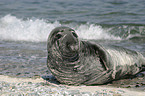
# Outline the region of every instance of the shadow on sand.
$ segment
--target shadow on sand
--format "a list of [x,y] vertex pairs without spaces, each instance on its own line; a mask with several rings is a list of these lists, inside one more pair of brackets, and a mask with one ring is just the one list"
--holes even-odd
[[[104,86],[109,86],[122,88],[126,88],[133,89],[141,91],[145,91],[145,71],[143,72],[142,72],[131,78],[122,79],[113,81],[109,83],[105,84],[102,85]],[[48,82],[52,83],[53,84],[59,85],[62,84],[58,81],[57,80],[53,75],[49,75],[47,76],[42,76],[42,78]],[[100,85],[91,85],[94,86],[102,86]]]
[[57,80],[53,75],[50,75],[46,76],[42,76],[42,78],[48,82],[55,84],[60,85],[60,82],[58,81]]

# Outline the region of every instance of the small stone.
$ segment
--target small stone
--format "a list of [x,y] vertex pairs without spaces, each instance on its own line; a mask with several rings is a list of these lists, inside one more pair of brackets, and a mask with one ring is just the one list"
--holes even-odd
[[12,85],[12,89],[15,89],[17,87],[13,86]]
[[71,95],[71,96],[80,94],[79,90],[69,90],[65,91],[66,96],[67,95]]
[[121,85],[124,85],[124,83],[121,83]]
[[16,84],[18,85],[22,84],[20,83]]
[[28,82],[28,84],[32,84],[32,82]]
[[17,75],[21,75],[21,73],[17,73],[16,75],[19,76]]
[[34,75],[32,78],[34,79],[41,78],[39,75]]
[[121,94],[115,93],[114,92],[113,96],[121,96]]
[[50,86],[52,87],[56,87],[58,86],[52,85]]
[[109,91],[110,93],[114,93],[114,91]]
[[25,72],[25,74],[29,74],[29,72]]
[[27,96],[39,96],[38,93],[28,93]]
[[145,85],[145,83],[141,83],[141,85]]
[[126,92],[122,90],[118,90],[119,92],[124,93]]
[[140,87],[142,85],[137,84],[135,87]]
[[105,92],[108,90],[106,89],[101,90]]
[[0,88],[1,92],[3,88],[1,86]]
[[123,87],[127,88],[131,88],[131,86],[129,85]]
[[66,88],[66,86],[58,86],[61,88]]
[[91,96],[93,95],[89,92],[81,92],[82,96]]
[[40,85],[45,86],[46,84],[47,83],[41,82]]
[[95,96],[107,96],[107,93],[105,92],[100,92],[96,91],[95,94]]
[[103,96],[108,96],[108,94],[103,92],[102,95]]

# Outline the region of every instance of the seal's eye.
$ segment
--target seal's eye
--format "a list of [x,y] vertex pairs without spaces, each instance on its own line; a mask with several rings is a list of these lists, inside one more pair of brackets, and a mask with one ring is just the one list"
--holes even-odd
[[64,30],[60,30],[60,32],[64,32]]
[[59,39],[63,36],[60,34],[58,34],[56,35],[57,39]]
[[78,37],[76,33],[72,32],[73,36],[77,38]]

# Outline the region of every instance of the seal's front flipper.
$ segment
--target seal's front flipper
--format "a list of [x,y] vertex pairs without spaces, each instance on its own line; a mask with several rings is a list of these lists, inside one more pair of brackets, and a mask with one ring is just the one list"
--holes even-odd
[[96,76],[96,75],[90,78],[88,78],[90,79],[83,84],[89,85],[98,84],[104,84],[109,82],[112,81],[112,76],[111,75],[113,72],[113,70],[107,70],[101,73]]

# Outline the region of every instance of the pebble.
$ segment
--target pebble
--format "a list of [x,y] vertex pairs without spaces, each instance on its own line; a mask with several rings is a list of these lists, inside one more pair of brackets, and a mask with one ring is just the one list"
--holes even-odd
[[43,82],[37,83],[30,82],[26,82],[16,83],[18,82],[12,83],[8,82],[0,81],[0,96],[120,96],[126,92],[120,89],[114,90],[110,90],[103,88],[105,89],[101,89],[101,91],[97,91],[93,93],[89,92],[80,92],[80,90],[71,90],[67,87],[62,85],[61,86],[57,86],[49,84],[44,82],[43,84]]

